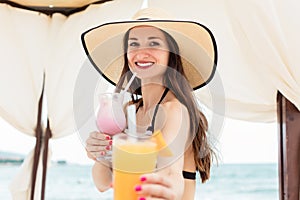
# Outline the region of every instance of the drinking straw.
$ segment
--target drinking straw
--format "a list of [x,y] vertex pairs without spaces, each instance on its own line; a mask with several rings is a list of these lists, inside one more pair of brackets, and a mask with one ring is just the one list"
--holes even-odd
[[135,77],[137,73],[135,72],[134,72],[131,78],[125,87],[123,91],[122,91],[119,93],[123,95],[129,88]]
[[136,123],[136,108],[134,104],[127,106],[127,118],[128,128],[128,132],[130,135],[137,136]]

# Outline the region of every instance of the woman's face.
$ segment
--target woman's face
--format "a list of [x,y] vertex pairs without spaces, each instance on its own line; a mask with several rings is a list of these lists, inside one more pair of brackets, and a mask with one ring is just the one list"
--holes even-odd
[[127,57],[130,69],[132,72],[136,72],[138,77],[143,80],[163,81],[161,80],[166,70],[168,65],[169,55],[169,50],[167,41],[165,37],[164,33],[157,28],[149,26],[138,26],[131,29],[129,34],[128,43]]

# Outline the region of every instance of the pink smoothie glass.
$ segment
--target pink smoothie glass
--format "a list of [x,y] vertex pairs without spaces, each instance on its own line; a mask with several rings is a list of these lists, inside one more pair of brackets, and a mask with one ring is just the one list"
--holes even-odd
[[[123,94],[117,93],[104,93],[99,95],[99,107],[97,113],[96,123],[99,130],[101,132],[108,135],[112,136],[119,133],[123,132],[123,131],[126,127],[126,119],[124,111],[124,105],[125,103]],[[97,160],[103,160],[101,159],[110,160],[111,158],[111,152],[107,151],[105,155],[101,157],[97,158]]]

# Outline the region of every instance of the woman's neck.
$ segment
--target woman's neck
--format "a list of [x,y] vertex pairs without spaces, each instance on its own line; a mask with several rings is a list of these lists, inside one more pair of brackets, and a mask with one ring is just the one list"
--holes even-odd
[[163,85],[159,84],[152,83],[154,84],[147,84],[142,86],[142,90],[143,104],[143,110],[146,111],[147,111],[152,107],[157,104],[161,97],[165,89],[165,88]]

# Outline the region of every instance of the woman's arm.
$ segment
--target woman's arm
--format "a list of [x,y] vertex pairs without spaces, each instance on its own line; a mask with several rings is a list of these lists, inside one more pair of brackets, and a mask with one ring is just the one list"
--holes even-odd
[[141,184],[136,186],[136,190],[140,197],[144,197],[148,200],[154,199],[173,200],[181,200],[181,198],[183,191],[183,178],[181,173],[175,172],[177,173],[173,173],[169,169],[165,169],[158,172],[150,174],[145,174],[140,177]]
[[112,176],[111,163],[108,161],[97,161],[97,159],[95,158],[105,155],[106,151],[111,149],[112,142],[111,141],[111,137],[102,133],[96,132],[91,132],[86,142],[86,148],[88,157],[95,161],[95,162],[92,169],[92,175],[94,183],[97,189],[102,192],[105,191],[111,187],[112,180]]
[[109,165],[111,164],[109,162],[105,163],[102,161],[95,161],[95,162],[92,169],[92,175],[94,183],[97,189],[101,192],[103,192],[110,188],[111,188],[112,180],[112,171]]
[[[189,144],[189,146],[185,152],[184,159],[184,170],[188,172],[194,172],[196,171],[196,167],[195,165],[193,149],[191,144]],[[186,179],[184,179],[184,185],[185,185],[184,189],[184,193],[182,199],[183,200],[194,200],[196,187],[196,180]]]
[[[184,180],[182,174],[184,159],[185,146],[187,138],[189,131],[189,116],[187,110],[183,105],[178,102],[168,102],[162,106],[158,113],[157,118],[157,122],[165,122],[160,125],[164,138],[173,154],[173,157],[160,157],[158,161],[158,172],[153,174],[146,174],[141,177],[141,185],[137,185],[138,192],[142,197],[146,197],[147,200],[151,197],[168,200],[181,200],[184,190]],[[157,130],[160,127],[156,127]]]

